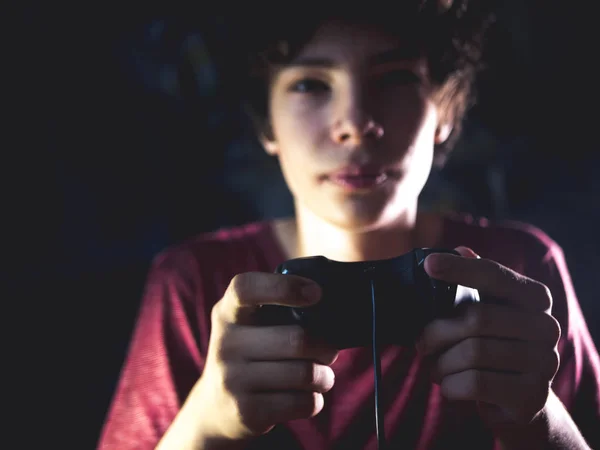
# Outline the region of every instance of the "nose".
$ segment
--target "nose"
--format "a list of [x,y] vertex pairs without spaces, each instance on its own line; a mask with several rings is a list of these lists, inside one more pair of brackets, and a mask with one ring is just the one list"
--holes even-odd
[[337,144],[351,146],[356,146],[360,145],[366,140],[377,140],[382,138],[384,134],[384,130],[381,124],[377,123],[370,115],[365,112],[364,108],[355,101],[350,101],[346,108],[343,108],[342,112],[333,123],[331,129],[331,138]]

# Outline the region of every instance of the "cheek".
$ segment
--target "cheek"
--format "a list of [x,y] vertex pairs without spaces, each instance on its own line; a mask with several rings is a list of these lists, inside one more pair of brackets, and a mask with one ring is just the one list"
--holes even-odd
[[324,108],[311,108],[305,104],[291,102],[283,105],[275,103],[273,108],[272,121],[273,133],[279,147],[279,156],[286,159],[300,159],[307,158],[320,147],[321,142],[326,133],[327,113]]
[[274,136],[277,146],[277,155],[283,175],[290,190],[295,196],[307,190],[314,180],[315,164],[315,156],[320,146],[319,142],[323,120],[319,114],[310,114],[303,105],[292,104],[288,102],[284,104],[278,104],[276,100],[273,104],[271,122]]
[[435,141],[435,137],[438,119],[437,110],[432,103],[423,105],[423,112],[417,123],[415,130],[412,134],[411,139],[411,145],[408,149],[405,159],[405,164],[411,168],[408,172],[413,181],[419,185],[424,184],[429,176],[433,164]]
[[387,134],[392,137],[397,141],[405,141],[397,144],[408,148],[420,133],[428,114],[428,102],[426,98],[418,89],[401,88],[380,99],[380,103],[383,107],[382,109],[383,125]]
[[403,183],[398,186],[398,192],[406,193],[406,189],[416,192],[421,190],[429,176],[433,161],[435,138],[438,117],[437,109],[433,103],[424,93],[417,89],[407,90],[399,91],[384,102],[385,134],[387,140],[386,147],[387,151],[392,152],[391,158],[399,160],[405,174]]

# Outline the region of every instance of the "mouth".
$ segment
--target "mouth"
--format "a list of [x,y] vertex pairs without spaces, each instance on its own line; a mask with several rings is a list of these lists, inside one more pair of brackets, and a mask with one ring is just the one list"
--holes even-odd
[[382,167],[370,166],[351,166],[325,176],[326,180],[347,190],[369,190],[377,188],[398,177],[397,171],[389,170]]

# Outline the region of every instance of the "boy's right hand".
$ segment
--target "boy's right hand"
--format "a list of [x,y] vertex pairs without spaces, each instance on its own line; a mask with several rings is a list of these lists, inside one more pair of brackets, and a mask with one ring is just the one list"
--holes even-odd
[[259,326],[257,316],[261,305],[308,306],[317,302],[321,294],[319,286],[314,282],[298,276],[262,273],[244,273],[233,278],[224,296],[214,307],[211,314],[212,328],[208,351],[204,370],[191,395],[202,404],[200,418],[205,435],[216,441],[241,441],[266,433],[276,424],[296,419],[312,417],[320,412],[324,404],[323,394],[332,388],[334,383],[334,371],[329,367],[339,355],[336,350],[311,339],[299,325]]

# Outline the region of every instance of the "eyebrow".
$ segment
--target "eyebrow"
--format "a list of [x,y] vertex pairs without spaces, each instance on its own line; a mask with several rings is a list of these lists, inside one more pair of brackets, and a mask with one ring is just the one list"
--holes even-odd
[[369,58],[369,65],[379,65],[388,63],[392,62],[407,61],[412,61],[418,59],[420,55],[419,49],[415,46],[402,46],[404,47],[399,47],[374,55]]
[[[368,66],[375,66],[395,62],[416,60],[419,56],[419,50],[414,46],[407,46],[403,47],[398,47],[373,55],[368,58]],[[328,68],[340,67],[340,64],[334,60],[328,58],[316,57],[300,57],[285,65],[291,67],[305,67]]]

